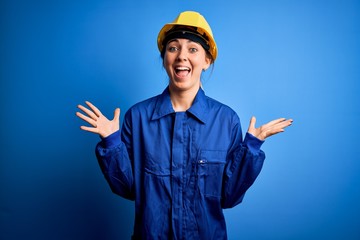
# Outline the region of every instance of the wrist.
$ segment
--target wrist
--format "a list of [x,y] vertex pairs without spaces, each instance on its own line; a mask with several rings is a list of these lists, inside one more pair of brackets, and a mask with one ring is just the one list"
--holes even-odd
[[255,154],[259,152],[262,145],[265,141],[265,140],[260,139],[260,138],[253,135],[252,133],[248,132],[247,132],[245,136],[244,142],[247,147],[251,152]]
[[105,148],[111,148],[120,144],[121,142],[120,134],[120,130],[118,130],[105,137],[103,137],[101,136],[102,141]]

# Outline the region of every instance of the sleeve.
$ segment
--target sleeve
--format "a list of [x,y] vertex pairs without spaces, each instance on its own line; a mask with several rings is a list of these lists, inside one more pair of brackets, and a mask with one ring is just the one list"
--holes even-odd
[[265,157],[264,152],[260,148],[264,141],[262,141],[249,133],[246,134],[243,142],[240,122],[238,119],[233,130],[232,143],[227,154],[227,161],[224,172],[222,196],[222,208],[231,208],[242,202],[244,196],[246,192],[254,182],[262,168]]
[[[134,200],[135,199],[133,187],[134,180],[132,162],[130,157],[129,157],[127,145],[131,145],[124,142],[120,135],[120,130],[107,137],[102,139],[97,145],[95,150],[97,159],[103,174],[109,185],[111,189],[114,193],[123,197],[130,200]],[[129,131],[124,132],[124,129],[131,129],[124,125],[121,133],[122,137],[126,135],[128,137],[125,139],[131,139]]]

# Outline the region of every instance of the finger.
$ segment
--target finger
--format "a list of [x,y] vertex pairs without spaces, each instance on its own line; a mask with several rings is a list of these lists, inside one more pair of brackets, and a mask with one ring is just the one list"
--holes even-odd
[[257,119],[253,116],[252,115],[250,122],[250,126],[254,128],[255,128],[256,120]]
[[98,133],[98,129],[96,128],[84,126],[79,127],[82,129],[80,130],[82,130],[94,133]]
[[253,115],[250,120],[249,127],[249,131],[251,129],[255,129],[256,119]]
[[286,131],[283,129],[271,129],[273,130],[269,130],[266,135],[266,138],[277,134]]
[[263,125],[263,127],[267,128],[268,127],[275,125],[282,122],[286,120],[286,118],[280,118],[273,120]]
[[290,119],[288,120],[287,120],[281,123],[281,124],[283,127],[287,127],[292,125],[293,121],[294,120]]
[[291,125],[292,125],[293,120],[291,119],[281,122],[277,123],[276,124],[272,126],[272,128],[283,129]]
[[120,108],[116,108],[114,112],[114,116],[113,120],[115,121],[119,120],[120,114]]
[[99,117],[92,111],[81,105],[78,105],[78,108],[84,112],[90,117],[95,120]]
[[83,114],[79,112],[76,112],[76,115],[83,120],[87,122],[93,126],[96,127],[96,121],[93,119],[87,116],[86,116]]
[[285,128],[291,125],[292,125],[293,120],[291,119],[284,121],[272,126],[273,127],[268,128],[265,133],[266,137],[268,137],[285,131]]
[[98,117],[102,115],[101,111],[90,102],[89,101],[85,101],[85,102],[92,110],[97,116]]

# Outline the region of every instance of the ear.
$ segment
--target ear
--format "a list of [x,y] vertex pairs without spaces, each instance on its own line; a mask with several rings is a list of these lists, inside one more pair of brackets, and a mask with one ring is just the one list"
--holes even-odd
[[208,69],[210,67],[212,60],[208,57],[206,55],[205,59],[205,63],[203,67],[203,69],[204,71]]
[[165,53],[162,57],[162,65],[165,69]]

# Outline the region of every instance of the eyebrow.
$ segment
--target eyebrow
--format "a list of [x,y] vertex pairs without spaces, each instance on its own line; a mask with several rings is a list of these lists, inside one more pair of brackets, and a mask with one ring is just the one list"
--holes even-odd
[[[170,44],[170,43],[175,41],[175,42],[179,43],[179,39],[177,38],[175,38],[171,40],[166,44]],[[201,45],[197,42],[193,41],[192,41],[189,39],[187,39],[188,44],[189,43],[193,43]]]

